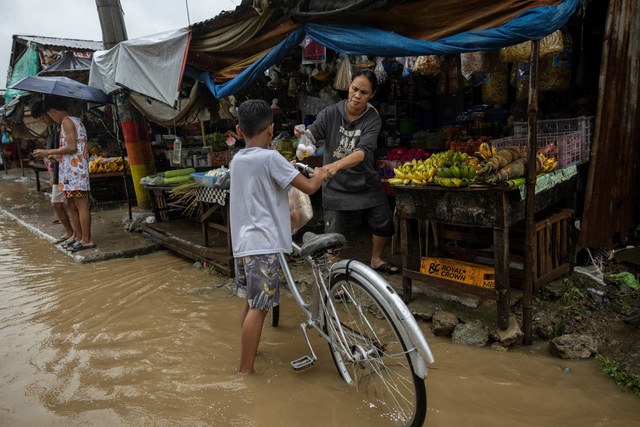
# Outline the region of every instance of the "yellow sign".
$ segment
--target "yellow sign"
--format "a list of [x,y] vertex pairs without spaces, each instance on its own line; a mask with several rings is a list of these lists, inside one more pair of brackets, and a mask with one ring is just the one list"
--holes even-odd
[[444,258],[424,257],[421,260],[421,266],[420,270],[423,274],[441,279],[450,280],[470,285],[493,289],[495,288],[495,272],[494,267]]

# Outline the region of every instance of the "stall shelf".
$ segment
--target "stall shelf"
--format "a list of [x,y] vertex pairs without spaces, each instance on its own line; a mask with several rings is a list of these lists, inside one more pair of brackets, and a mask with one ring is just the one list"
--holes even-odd
[[169,195],[176,186],[164,185],[153,185],[145,184],[145,188],[150,194],[151,207],[157,222],[143,225],[143,233],[151,240],[169,249],[195,260],[209,263],[222,273],[234,277],[234,266],[229,225],[229,206],[228,202],[229,192],[217,187],[198,187],[192,190],[195,199],[199,206],[197,218],[185,215],[188,207],[175,202]]
[[[395,190],[396,196],[396,212],[399,222],[402,265],[403,300],[408,303],[412,298],[412,282],[416,280],[446,290],[455,290],[497,300],[498,326],[503,329],[508,327],[509,321],[510,290],[509,253],[509,228],[525,218],[525,199],[519,189],[491,188],[484,189],[470,188],[447,188],[436,186],[396,186]],[[457,225],[488,228],[492,229],[492,239],[495,268],[495,290],[478,286],[468,285],[423,274],[420,268],[420,251],[415,250],[416,237],[410,233],[412,220],[425,221]],[[539,212],[546,208],[562,202],[573,203],[576,192],[578,176],[574,175],[542,191],[535,194],[535,212]]]

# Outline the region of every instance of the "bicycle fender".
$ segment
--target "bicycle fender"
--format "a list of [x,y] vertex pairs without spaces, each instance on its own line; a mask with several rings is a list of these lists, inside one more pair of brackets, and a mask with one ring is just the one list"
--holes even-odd
[[410,353],[416,375],[425,378],[427,375],[427,367],[426,362],[430,363],[434,363],[434,358],[426,339],[413,315],[409,310],[402,299],[388,282],[379,274],[367,265],[356,260],[340,260],[333,265],[331,271],[331,275],[344,274],[352,277],[361,281],[370,283],[377,294],[386,311],[397,318],[401,324],[405,325],[405,328],[400,328],[399,332],[408,345],[412,345],[416,348],[417,352]]

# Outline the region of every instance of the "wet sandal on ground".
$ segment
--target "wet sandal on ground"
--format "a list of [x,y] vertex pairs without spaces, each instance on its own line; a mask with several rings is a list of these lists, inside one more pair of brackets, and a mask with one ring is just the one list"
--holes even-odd
[[394,264],[389,262],[386,262],[375,268],[372,267],[375,271],[392,275],[400,273],[400,271],[399,267]]
[[73,239],[68,239],[61,243],[61,247],[65,249],[69,249],[76,243],[78,243]]
[[75,252],[87,249],[96,248],[96,244],[84,245],[80,242],[76,242],[76,244],[68,250],[70,250],[70,252]]
[[70,239],[66,236],[63,236],[54,241],[54,244],[59,244],[64,242],[68,240],[66,239]]

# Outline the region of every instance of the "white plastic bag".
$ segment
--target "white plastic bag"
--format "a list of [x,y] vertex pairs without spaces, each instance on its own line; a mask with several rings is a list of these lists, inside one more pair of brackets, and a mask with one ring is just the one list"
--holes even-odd
[[292,235],[294,234],[311,220],[313,216],[313,210],[309,195],[290,185],[288,190],[288,194],[291,223],[291,229]]

